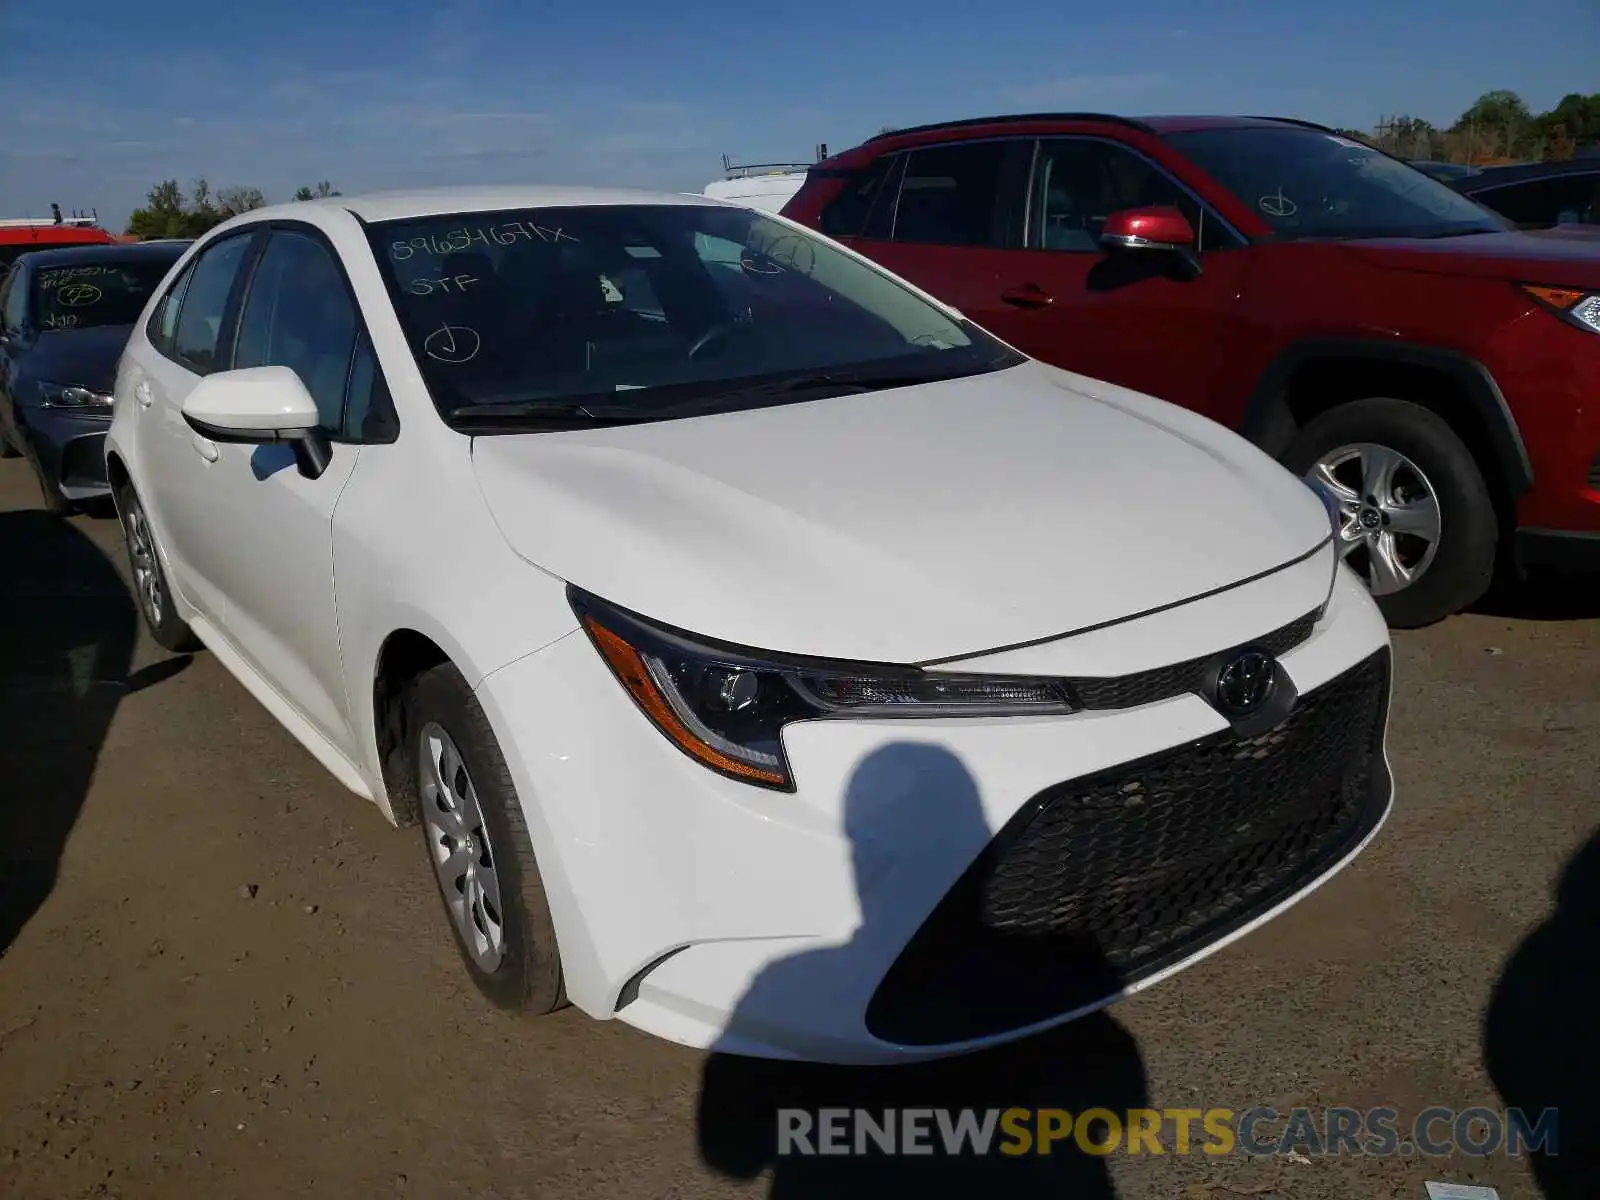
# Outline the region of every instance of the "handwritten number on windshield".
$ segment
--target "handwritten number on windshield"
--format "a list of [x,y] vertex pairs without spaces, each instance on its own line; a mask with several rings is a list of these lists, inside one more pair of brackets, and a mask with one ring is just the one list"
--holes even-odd
[[391,252],[396,261],[404,261],[419,253],[440,255],[471,250],[475,241],[486,248],[492,244],[511,245],[521,241],[539,241],[548,243],[577,242],[577,238],[558,227],[542,226],[532,222],[513,221],[507,223],[470,229],[462,228],[443,235],[427,235],[391,243]]

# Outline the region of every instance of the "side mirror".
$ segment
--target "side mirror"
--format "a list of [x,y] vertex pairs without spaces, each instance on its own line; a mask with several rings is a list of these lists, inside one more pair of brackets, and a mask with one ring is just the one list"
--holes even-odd
[[199,436],[224,444],[292,444],[301,476],[318,479],[330,463],[331,445],[319,427],[320,417],[315,402],[297,374],[285,366],[264,366],[216,373],[203,378],[184,400],[181,411],[185,421]]
[[1114,253],[1164,254],[1179,263],[1185,276],[1192,278],[1201,274],[1201,264],[1195,248],[1196,238],[1193,228],[1180,210],[1169,205],[1118,211],[1108,215],[1103,223],[1100,241],[1107,250]]
[[1149,207],[1115,212],[1106,217],[1102,228],[1101,241],[1107,248],[1152,251],[1168,251],[1193,250],[1196,238],[1193,229],[1181,211],[1173,207]]

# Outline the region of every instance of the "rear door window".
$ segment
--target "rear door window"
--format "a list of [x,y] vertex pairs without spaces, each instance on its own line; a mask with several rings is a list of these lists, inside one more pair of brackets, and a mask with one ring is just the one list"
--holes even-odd
[[822,232],[832,237],[849,237],[861,235],[867,231],[868,218],[884,190],[884,184],[899,156],[894,154],[887,154],[879,157],[864,170],[847,181],[841,193],[822,210],[819,226]]
[[1008,143],[999,139],[911,150],[908,154],[894,213],[892,238],[895,242],[974,247],[1003,245],[1004,219],[1001,203],[1001,181]]

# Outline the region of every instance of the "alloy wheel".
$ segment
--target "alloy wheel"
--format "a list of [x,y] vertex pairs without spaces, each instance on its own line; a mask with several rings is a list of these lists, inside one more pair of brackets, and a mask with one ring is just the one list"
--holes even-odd
[[138,502],[130,497],[126,503],[124,522],[138,597],[148,622],[153,627],[160,627],[165,611],[166,601],[156,553],[147,520]]
[[1321,456],[1308,472],[1305,480],[1333,502],[1340,517],[1336,537],[1340,556],[1363,579],[1373,596],[1391,595],[1415,583],[1426,572],[1434,560],[1442,534],[1442,519],[1437,492],[1419,465],[1392,448],[1369,442],[1343,445]]
[[418,776],[422,813],[430,855],[451,918],[475,965],[487,974],[498,969],[505,952],[504,912],[494,856],[476,791],[456,744],[440,725],[430,722],[420,731]]

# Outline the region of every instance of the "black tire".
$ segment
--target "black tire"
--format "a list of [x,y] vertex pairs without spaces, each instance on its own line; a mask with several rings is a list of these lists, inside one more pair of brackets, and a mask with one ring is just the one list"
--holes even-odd
[[1374,598],[1390,627],[1413,628],[1436,622],[1471,605],[1484,596],[1493,581],[1500,530],[1493,500],[1475,457],[1447,422],[1435,412],[1411,402],[1390,398],[1369,398],[1337,406],[1308,423],[1295,437],[1282,459],[1288,468],[1303,477],[1319,459],[1340,447],[1354,443],[1371,443],[1391,449],[1417,465],[1432,486],[1439,505],[1440,536],[1432,562],[1414,582],[1398,591]]
[[10,459],[20,456],[20,451],[12,440],[12,435],[0,429],[0,460]]
[[[479,991],[496,1007],[532,1015],[551,1013],[567,1004],[553,920],[519,800],[500,748],[482,708],[458,670],[447,662],[420,674],[406,691],[404,722],[408,763],[425,851],[460,958]],[[439,832],[430,821],[430,805],[437,804],[424,780],[424,731],[432,724],[442,729],[454,744],[477,799],[490,861],[498,878],[503,938],[499,964],[488,971],[476,960],[452,914],[444,880],[434,868],[434,844]]]
[[[165,649],[178,653],[190,653],[202,649],[202,644],[185,621],[177,613],[172,591],[155,544],[154,535],[139,499],[131,485],[124,484],[117,492],[116,503],[128,557],[135,599],[144,622],[154,640]],[[140,523],[145,531],[145,548],[160,600],[155,603],[140,582],[141,552],[137,547]]]

